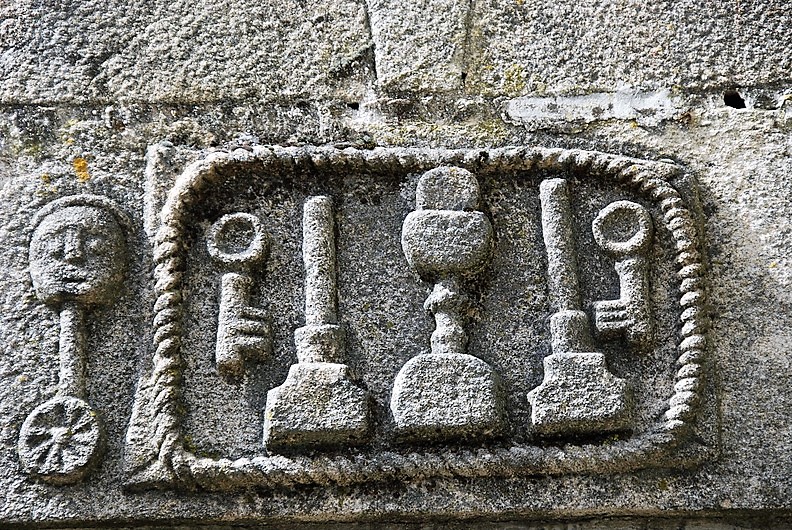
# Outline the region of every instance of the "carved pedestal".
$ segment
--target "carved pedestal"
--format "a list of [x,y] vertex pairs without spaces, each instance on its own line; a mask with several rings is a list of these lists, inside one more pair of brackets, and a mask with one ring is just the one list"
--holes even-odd
[[353,384],[349,370],[345,364],[316,362],[295,364],[290,367],[286,382],[268,392],[265,413],[264,440],[268,451],[287,451],[296,447],[347,444],[356,444],[366,441],[369,428],[368,416],[369,412],[366,392]]
[[306,295],[306,326],[297,329],[294,334],[298,363],[291,366],[286,381],[268,392],[263,435],[265,447],[271,452],[291,451],[306,446],[348,444],[356,444],[366,440],[369,428],[369,405],[367,393],[353,383],[348,367],[344,363],[344,331],[337,323],[336,298],[336,270],[334,228],[332,202],[329,197],[314,197],[305,202],[303,221],[303,258],[306,271],[305,291]]
[[588,316],[581,308],[580,292],[573,234],[571,226],[572,217],[566,180],[552,179],[542,182],[540,188],[543,234],[548,256],[548,275],[551,288],[551,298],[557,310],[551,317],[551,338],[552,354],[544,359],[544,379],[541,385],[527,394],[532,407],[532,423],[537,431],[544,434],[579,433],[600,433],[628,428],[631,417],[631,398],[626,381],[611,374],[607,369],[604,354],[594,352]]
[[532,405],[532,423],[537,431],[544,434],[552,434],[572,432],[583,433],[616,431],[628,428],[631,417],[631,397],[626,381],[611,374],[607,368],[604,354],[595,352],[590,337],[588,318],[583,311],[561,311],[551,316],[551,329],[553,353],[543,359],[544,379],[541,385],[529,392],[528,400]]

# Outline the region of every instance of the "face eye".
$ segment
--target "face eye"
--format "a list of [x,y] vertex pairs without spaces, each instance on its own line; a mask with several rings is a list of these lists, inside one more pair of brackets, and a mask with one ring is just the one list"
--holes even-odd
[[95,253],[103,249],[106,243],[105,239],[99,236],[88,236],[88,237],[85,243],[87,250],[93,253]]
[[60,259],[63,255],[64,246],[62,238],[58,237],[53,237],[45,241],[44,249],[47,255],[53,258]]

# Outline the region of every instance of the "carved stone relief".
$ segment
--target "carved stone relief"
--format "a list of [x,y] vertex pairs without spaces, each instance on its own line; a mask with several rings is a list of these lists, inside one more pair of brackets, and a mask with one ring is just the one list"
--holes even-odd
[[[153,349],[138,388],[127,434],[125,460],[130,488],[193,488],[224,490],[253,486],[286,487],[298,484],[338,484],[439,475],[469,477],[523,474],[606,473],[646,467],[683,465],[707,456],[712,430],[698,412],[708,406],[703,389],[706,331],[704,273],[688,179],[673,165],[583,151],[523,148],[475,150],[289,148],[259,146],[227,152],[195,153],[193,165],[168,171],[162,160],[149,160],[149,227],[158,227],[153,238],[156,290]],[[205,454],[219,446],[199,441],[201,402],[184,396],[213,396],[220,388],[244,410],[260,409],[243,420],[259,436],[241,445],[226,444],[225,454]],[[187,318],[188,307],[209,308],[218,317],[211,352]],[[213,358],[217,388],[202,391],[184,361]],[[150,158],[167,157],[170,145],[150,149]],[[214,284],[218,295],[197,286]]]
[[219,372],[226,377],[241,377],[245,358],[262,359],[271,352],[269,313],[259,308],[253,307],[249,304],[250,292],[253,282],[251,268],[266,257],[268,240],[260,221],[254,216],[244,213],[227,214],[213,224],[207,235],[207,248],[211,257],[227,266],[235,268],[237,272],[226,272],[221,277],[221,295],[218,318],[216,352],[216,364]]
[[125,214],[109,199],[93,195],[75,195],[61,198],[47,204],[34,217],[29,253],[31,279],[38,298],[60,314],[59,364],[58,394],[33,410],[22,424],[18,444],[18,452],[22,466],[28,473],[55,484],[67,484],[80,481],[97,461],[101,450],[102,428],[96,413],[86,401],[86,365],[87,361],[85,315],[90,308],[110,304],[122,283],[126,254],[125,232],[129,231],[129,222]]
[[469,171],[456,167],[440,167],[427,172],[419,179],[416,194],[416,211],[409,213],[404,222],[401,241],[408,263],[435,285],[423,306],[434,315],[436,327],[431,337],[431,353],[420,354],[408,361],[396,376],[391,401],[391,406],[397,429],[403,437],[419,439],[471,437],[487,436],[498,432],[502,428],[503,408],[499,377],[486,362],[465,352],[468,338],[463,326],[463,316],[470,303],[462,292],[461,279],[479,272],[487,265],[492,251],[493,229],[489,219],[477,209],[480,198],[478,182]]
[[[652,244],[653,234],[653,225],[650,213],[642,206],[630,201],[616,201],[603,208],[592,223],[593,235],[600,248],[616,260],[615,266],[620,282],[620,295],[618,299],[596,302],[594,308],[596,328],[602,335],[624,333],[630,342],[638,345],[651,343],[652,337],[652,324],[649,282],[649,263],[648,254]],[[627,235],[619,233],[626,230]]]
[[305,268],[305,326],[296,329],[294,334],[298,363],[291,366],[286,381],[280,386],[268,391],[264,425],[264,446],[273,452],[310,445],[352,444],[364,441],[369,429],[369,412],[368,395],[352,382],[348,367],[343,363],[344,349],[344,333],[338,322],[336,303],[336,270],[333,204],[329,196],[310,197],[304,204],[303,223],[303,257]]
[[532,405],[532,422],[543,433],[583,432],[602,432],[625,429],[629,426],[631,411],[631,396],[625,380],[614,376],[607,370],[604,353],[594,351],[588,316],[582,309],[573,232],[571,225],[572,217],[566,179],[549,179],[541,182],[542,227],[548,258],[548,279],[556,311],[550,318],[551,346],[552,354],[544,359],[544,382],[527,395]]

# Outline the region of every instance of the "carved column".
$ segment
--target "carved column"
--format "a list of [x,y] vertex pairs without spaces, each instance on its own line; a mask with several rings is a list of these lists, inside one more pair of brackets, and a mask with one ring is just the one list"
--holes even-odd
[[353,383],[348,366],[343,364],[344,350],[344,336],[342,327],[338,324],[336,304],[337,290],[333,206],[330,197],[311,197],[305,202],[303,218],[303,259],[306,273],[305,286],[305,304],[306,325],[294,331],[298,363],[291,366],[286,381],[268,392],[264,428],[264,444],[270,453],[308,446],[362,443],[367,439],[370,425],[368,394]]
[[580,293],[571,214],[566,179],[549,179],[540,184],[543,235],[548,257],[548,286],[555,312],[551,317],[550,325],[552,354],[544,359],[544,379],[542,384],[528,393],[528,399],[532,406],[532,423],[538,432],[548,434],[601,432],[625,429],[630,421],[631,404],[626,381],[613,375],[607,369],[604,355],[594,351],[588,316],[581,308]]

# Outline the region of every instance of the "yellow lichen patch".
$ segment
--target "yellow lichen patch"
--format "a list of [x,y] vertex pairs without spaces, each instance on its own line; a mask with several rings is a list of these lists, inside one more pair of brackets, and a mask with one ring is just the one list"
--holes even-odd
[[52,179],[51,180],[51,176],[47,173],[43,173],[40,177],[43,183],[48,184],[50,184]]
[[76,157],[73,161],[73,167],[78,180],[81,182],[86,182],[90,179],[90,175],[88,171],[88,162],[85,158],[81,157]]
[[527,80],[526,72],[523,66],[519,64],[513,64],[504,70],[504,78],[502,87],[504,92],[509,95],[521,95],[526,86]]

